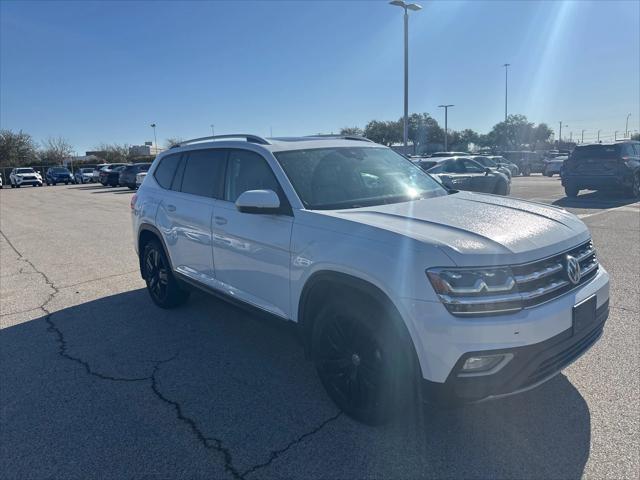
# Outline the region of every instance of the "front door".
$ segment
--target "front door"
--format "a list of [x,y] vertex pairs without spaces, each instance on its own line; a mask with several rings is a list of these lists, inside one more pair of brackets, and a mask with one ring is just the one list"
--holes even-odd
[[282,317],[289,318],[291,313],[289,303],[290,242],[293,219],[289,209],[283,208],[283,214],[261,214],[241,213],[236,209],[235,202],[239,195],[248,190],[265,189],[272,190],[279,194],[281,205],[287,207],[288,203],[267,161],[256,152],[238,149],[229,151],[225,185],[224,199],[216,202],[213,223],[213,246],[218,287],[230,295]]

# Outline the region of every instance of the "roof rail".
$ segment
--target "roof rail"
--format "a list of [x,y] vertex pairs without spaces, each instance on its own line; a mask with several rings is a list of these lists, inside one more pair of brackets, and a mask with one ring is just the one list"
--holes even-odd
[[218,135],[202,137],[188,140],[185,140],[171,146],[170,148],[177,148],[193,143],[209,140],[215,140],[233,138],[244,138],[247,142],[259,144],[264,145],[272,145],[269,141],[262,137],[256,135],[248,134],[225,134],[223,135]]
[[344,135],[321,134],[317,135],[310,135],[306,138],[327,139],[341,139],[358,141],[362,141],[371,143],[375,143],[373,141],[365,137],[354,135]]

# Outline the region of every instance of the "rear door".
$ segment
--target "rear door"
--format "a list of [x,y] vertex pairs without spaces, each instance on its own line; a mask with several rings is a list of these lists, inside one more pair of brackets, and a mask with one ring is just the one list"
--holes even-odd
[[471,190],[471,178],[466,172],[464,164],[461,159],[452,159],[450,160],[446,160],[442,166],[442,170],[444,174],[443,181],[452,188],[458,190]]

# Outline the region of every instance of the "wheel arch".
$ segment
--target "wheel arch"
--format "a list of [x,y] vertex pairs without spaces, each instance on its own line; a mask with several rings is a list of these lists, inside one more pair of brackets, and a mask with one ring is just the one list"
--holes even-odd
[[142,254],[144,247],[149,241],[154,239],[160,242],[161,245],[169,262],[171,270],[174,270],[170,255],[163,237],[160,231],[153,225],[145,223],[139,226],[137,240],[138,254],[140,274],[143,276],[142,261]]
[[311,311],[313,303],[320,300],[332,290],[350,291],[355,295],[363,296],[372,299],[387,313],[386,317],[393,322],[395,329],[403,342],[408,342],[411,349],[411,356],[417,371],[422,372],[415,344],[411,333],[398,308],[386,293],[379,287],[371,282],[347,273],[330,270],[322,270],[313,273],[306,281],[299,297],[297,316],[301,338],[307,358],[311,358],[311,339],[315,318]]

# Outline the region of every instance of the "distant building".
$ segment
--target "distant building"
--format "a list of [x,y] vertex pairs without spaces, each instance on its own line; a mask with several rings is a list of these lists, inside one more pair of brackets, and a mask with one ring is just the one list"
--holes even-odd
[[154,156],[163,151],[163,149],[153,145],[152,142],[145,142],[145,145],[136,145],[129,147],[129,155],[133,157],[142,156]]

